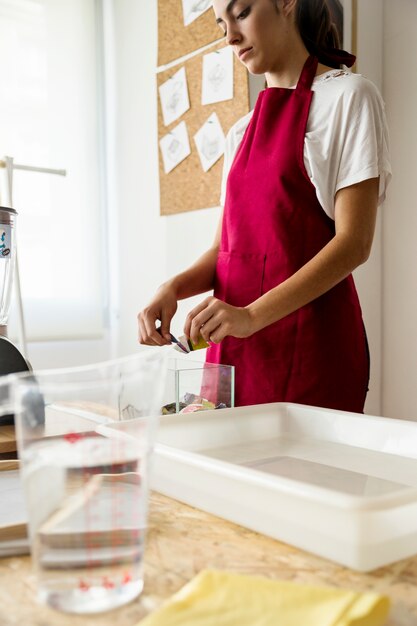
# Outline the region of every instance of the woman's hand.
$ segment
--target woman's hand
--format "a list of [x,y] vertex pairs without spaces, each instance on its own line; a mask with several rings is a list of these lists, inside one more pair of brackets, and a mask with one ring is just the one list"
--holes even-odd
[[[177,309],[177,297],[174,287],[167,285],[162,285],[153,299],[138,315],[138,337],[139,343],[146,345],[159,345],[159,346],[171,344],[170,333],[170,323]],[[162,323],[159,332],[156,329],[156,323],[158,320]]]
[[214,343],[219,343],[227,336],[231,336],[239,338],[245,338],[250,336],[254,331],[254,327],[252,318],[247,308],[243,307],[235,307],[213,297],[208,297],[196,307],[188,314],[184,328],[185,335],[190,338],[196,344],[200,335],[207,341]]

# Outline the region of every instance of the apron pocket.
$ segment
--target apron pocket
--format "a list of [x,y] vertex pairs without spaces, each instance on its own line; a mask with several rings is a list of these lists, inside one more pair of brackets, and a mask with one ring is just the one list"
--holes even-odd
[[247,306],[257,299],[262,295],[262,286],[265,263],[265,255],[253,254],[244,254],[220,251],[218,255],[216,267],[214,296],[231,305],[241,307]]

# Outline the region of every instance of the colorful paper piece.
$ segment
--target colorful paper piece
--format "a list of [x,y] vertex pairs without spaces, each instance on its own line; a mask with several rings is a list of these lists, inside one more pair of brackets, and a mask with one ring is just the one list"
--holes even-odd
[[169,125],[184,114],[190,107],[185,67],[184,66],[159,87],[159,92],[161,103],[161,107],[165,126]]
[[205,173],[220,159],[224,152],[225,142],[225,136],[219,120],[217,114],[213,113],[194,136],[194,140],[196,144],[202,167]]
[[226,47],[203,56],[202,100],[202,105],[228,100],[233,98],[233,52],[231,47]]
[[164,169],[165,173],[167,174],[183,161],[191,152],[187,129],[185,122],[181,122],[160,140],[160,147],[163,159]]
[[182,0],[184,21],[184,25],[187,26],[199,17],[210,8],[212,7],[212,0]]

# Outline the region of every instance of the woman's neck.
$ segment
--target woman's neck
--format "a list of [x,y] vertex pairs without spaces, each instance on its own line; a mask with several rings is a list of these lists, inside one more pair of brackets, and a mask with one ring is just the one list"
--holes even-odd
[[291,51],[284,55],[282,46],[278,58],[271,65],[271,69],[265,75],[268,87],[279,87],[288,88],[297,82],[305,62],[309,54],[299,34],[293,31],[289,33],[286,43],[287,50]]

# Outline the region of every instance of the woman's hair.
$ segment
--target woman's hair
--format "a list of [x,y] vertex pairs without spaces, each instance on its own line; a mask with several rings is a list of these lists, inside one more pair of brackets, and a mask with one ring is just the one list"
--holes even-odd
[[[317,56],[320,62],[333,67],[340,68],[340,63],[330,58],[326,53],[333,49],[340,49],[340,40],[339,35],[331,14],[327,0],[298,0],[295,12],[295,21],[308,52]],[[340,5],[339,0],[334,0],[335,5]]]

